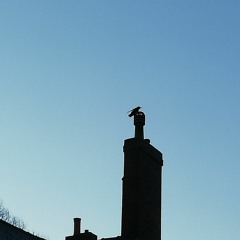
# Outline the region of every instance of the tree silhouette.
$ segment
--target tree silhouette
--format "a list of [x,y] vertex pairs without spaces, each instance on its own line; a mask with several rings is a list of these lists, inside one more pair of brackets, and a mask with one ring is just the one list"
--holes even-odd
[[0,219],[4,221],[9,223],[10,224],[22,229],[25,229],[26,227],[25,223],[19,218],[15,216],[11,215],[8,209],[4,207],[2,201],[0,201]]

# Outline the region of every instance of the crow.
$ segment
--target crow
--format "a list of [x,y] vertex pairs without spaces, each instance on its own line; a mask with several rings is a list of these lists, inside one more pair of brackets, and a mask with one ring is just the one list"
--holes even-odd
[[137,112],[138,114],[138,112],[141,107],[139,106],[129,111],[131,113],[127,116],[131,117],[135,115]]

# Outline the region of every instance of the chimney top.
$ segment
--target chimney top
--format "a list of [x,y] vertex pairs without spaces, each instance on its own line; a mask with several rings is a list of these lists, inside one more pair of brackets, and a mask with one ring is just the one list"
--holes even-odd
[[143,112],[140,111],[138,112],[134,115],[135,135],[136,140],[137,139],[142,139],[143,141],[144,137],[144,132],[143,127],[145,124],[145,114]]

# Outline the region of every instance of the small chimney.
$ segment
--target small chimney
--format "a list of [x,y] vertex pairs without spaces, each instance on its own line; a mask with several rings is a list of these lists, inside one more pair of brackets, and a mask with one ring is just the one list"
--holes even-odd
[[80,226],[81,222],[81,218],[74,218],[74,235],[79,235],[81,233]]

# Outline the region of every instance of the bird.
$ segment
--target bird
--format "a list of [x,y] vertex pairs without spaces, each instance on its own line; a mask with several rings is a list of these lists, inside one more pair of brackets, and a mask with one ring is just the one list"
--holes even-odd
[[127,116],[131,117],[135,115],[137,112],[138,114],[138,112],[141,107],[139,106],[127,112],[129,112],[131,113]]

